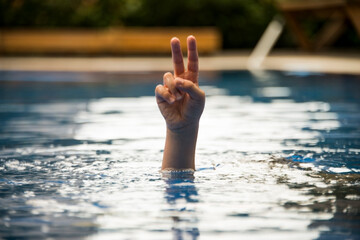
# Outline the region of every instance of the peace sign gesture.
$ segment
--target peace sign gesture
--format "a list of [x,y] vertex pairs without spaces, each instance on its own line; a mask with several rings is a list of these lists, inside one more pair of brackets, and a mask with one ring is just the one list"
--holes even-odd
[[196,40],[194,36],[189,36],[187,39],[188,55],[188,64],[187,69],[185,69],[179,38],[172,38],[171,41],[172,58],[174,67],[174,74],[169,72],[164,74],[162,86],[160,83],[156,88],[155,92],[157,103],[162,114],[165,119],[168,129],[172,131],[180,131],[187,127],[198,126],[199,120],[204,108],[205,100],[205,93],[199,88],[198,83],[199,68],[198,65],[198,54],[196,44]]

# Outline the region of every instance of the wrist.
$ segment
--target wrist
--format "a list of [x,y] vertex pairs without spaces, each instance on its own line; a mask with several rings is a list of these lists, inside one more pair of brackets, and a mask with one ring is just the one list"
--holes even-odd
[[166,131],[167,129],[167,134],[180,135],[192,135],[195,133],[197,134],[199,127],[199,122],[194,122],[196,123],[191,123],[184,126],[178,127],[172,127],[168,125],[167,126]]
[[166,134],[166,138],[169,139],[177,140],[182,145],[184,145],[184,143],[190,143],[190,142],[195,145],[196,143],[198,133],[199,125],[197,124],[195,125],[189,125],[181,128],[173,129],[167,128]]

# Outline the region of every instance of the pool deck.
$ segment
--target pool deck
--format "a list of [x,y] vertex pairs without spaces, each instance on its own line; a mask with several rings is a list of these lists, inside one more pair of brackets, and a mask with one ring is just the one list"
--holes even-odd
[[[51,56],[40,57],[18,56],[0,56],[0,71],[66,71],[75,72],[79,71],[92,72],[105,72],[109,71],[113,72],[162,71],[172,71],[172,65],[170,55],[168,56],[129,56],[105,57],[101,56],[93,57],[55,57]],[[261,70],[299,71],[331,73],[350,74],[360,74],[360,51],[348,52],[331,52],[310,54],[302,52],[277,50],[271,53],[264,61],[261,66]],[[214,55],[200,56],[200,70],[205,71],[228,70],[248,70],[249,51],[232,51],[230,52],[222,52]]]

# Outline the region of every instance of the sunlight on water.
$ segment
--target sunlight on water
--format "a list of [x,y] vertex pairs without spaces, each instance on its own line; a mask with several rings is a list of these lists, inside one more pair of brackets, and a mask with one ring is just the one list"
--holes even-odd
[[[235,94],[233,88],[226,87],[226,79],[219,83],[208,83],[203,87],[207,94],[206,107],[201,121],[197,149],[197,169],[196,173],[159,173],[165,134],[165,124],[158,110],[153,96],[140,96],[135,97],[106,95],[96,98],[91,97],[28,102],[20,100],[3,99],[0,103],[1,126],[0,172],[0,237],[6,239],[141,239],[293,239],[357,239],[360,235],[359,229],[359,156],[360,108],[359,100],[337,100],[313,97],[305,101],[300,101],[293,95],[300,91],[299,87],[274,84],[263,87],[248,85],[249,92],[240,94],[242,90]],[[310,80],[309,87],[316,88]]]
[[157,107],[153,97],[144,97],[140,98],[101,99],[96,101],[89,102],[86,111],[80,111],[76,117],[75,115],[75,121],[83,123],[81,128],[77,129],[75,136],[76,139],[88,139],[98,141],[112,139],[141,139],[163,137],[164,128],[162,120],[157,113]]

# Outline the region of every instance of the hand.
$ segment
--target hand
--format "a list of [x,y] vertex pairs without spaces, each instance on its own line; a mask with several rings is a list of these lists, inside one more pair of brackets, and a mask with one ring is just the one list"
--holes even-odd
[[158,106],[166,122],[168,130],[175,132],[177,132],[192,126],[197,128],[199,120],[203,111],[205,103],[205,93],[199,88],[198,83],[199,68],[198,65],[198,56],[195,37],[191,36],[187,37],[188,55],[188,63],[187,70],[185,70],[183,58],[179,39],[175,38],[171,39],[172,56],[174,67],[174,75],[169,72],[164,74],[163,79],[163,85],[158,85],[155,90],[156,97]]

